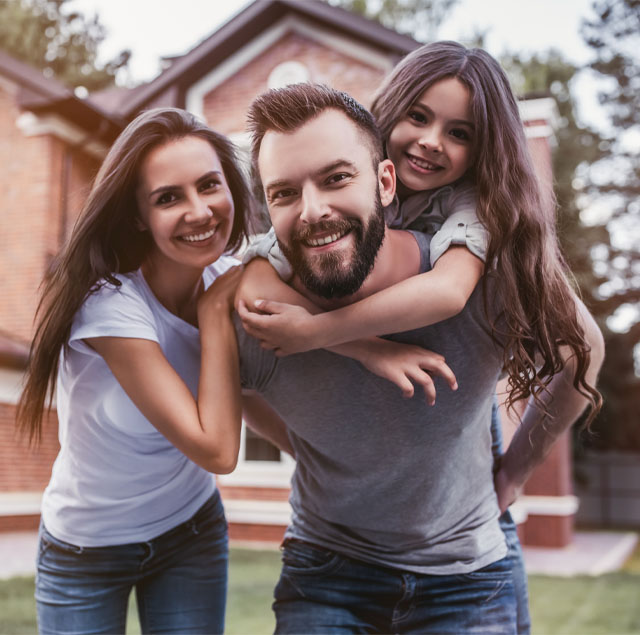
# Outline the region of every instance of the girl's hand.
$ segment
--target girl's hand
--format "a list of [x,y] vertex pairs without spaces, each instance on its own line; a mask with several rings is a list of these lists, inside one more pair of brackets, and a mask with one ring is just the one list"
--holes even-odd
[[436,397],[435,387],[431,374],[435,374],[444,378],[452,390],[457,390],[458,386],[455,375],[445,362],[445,358],[441,355],[417,346],[377,338],[363,341],[363,353],[356,358],[371,372],[394,383],[401,389],[404,398],[410,398],[414,396],[414,384],[423,388],[428,405],[434,405]]
[[198,309],[199,323],[201,323],[201,319],[210,314],[219,311],[227,313],[231,313],[237,288],[242,275],[243,266],[239,265],[231,268],[216,279],[198,300]]
[[247,333],[260,340],[262,348],[274,351],[277,356],[284,356],[321,347],[314,342],[313,321],[314,317],[305,309],[299,306],[280,302],[265,300],[256,300],[255,305],[262,313],[250,312],[242,299],[238,304],[238,312]]

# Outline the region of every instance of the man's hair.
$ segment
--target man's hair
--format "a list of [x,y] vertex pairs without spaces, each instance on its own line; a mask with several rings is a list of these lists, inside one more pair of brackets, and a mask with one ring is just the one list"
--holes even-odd
[[257,168],[258,155],[264,135],[269,131],[285,133],[293,132],[325,111],[331,109],[344,113],[358,128],[370,147],[375,169],[383,157],[382,141],[376,124],[370,112],[345,92],[339,91],[322,84],[298,83],[281,88],[269,90],[257,97],[250,106],[248,114],[248,129],[252,136],[251,157],[255,176],[259,183],[259,172]]

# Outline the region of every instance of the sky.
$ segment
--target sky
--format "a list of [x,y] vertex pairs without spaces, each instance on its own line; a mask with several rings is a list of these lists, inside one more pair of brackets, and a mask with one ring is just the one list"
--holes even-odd
[[[100,51],[102,60],[110,59],[123,49],[133,50],[128,78],[119,78],[125,81],[138,82],[151,79],[158,73],[160,57],[185,53],[210,34],[247,4],[246,0],[182,0],[175,2],[152,0],[72,0],[69,7],[88,15],[97,14],[109,33]],[[485,34],[485,47],[495,57],[506,51],[531,53],[540,53],[553,47],[562,51],[569,60],[577,64],[585,64],[590,58],[590,51],[583,42],[579,32],[581,20],[591,15],[592,0],[460,0],[437,33],[440,39],[467,40],[479,31]],[[579,116],[582,121],[598,125],[602,120],[602,114],[597,104],[594,85],[585,74],[576,81],[575,90],[579,97]]]

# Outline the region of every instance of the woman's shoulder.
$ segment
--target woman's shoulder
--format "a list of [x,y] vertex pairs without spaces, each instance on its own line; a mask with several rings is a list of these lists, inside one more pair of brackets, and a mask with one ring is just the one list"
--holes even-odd
[[155,331],[155,319],[144,286],[144,282],[140,271],[130,273],[113,275],[113,279],[101,279],[89,293],[76,315],[72,328],[72,339],[120,334],[121,329],[126,333],[132,333],[132,337],[139,336],[143,333],[147,336]]
[[219,276],[223,274],[231,268],[241,264],[240,260],[229,254],[223,254],[213,263],[207,266],[204,271],[204,278],[205,286],[207,287]]

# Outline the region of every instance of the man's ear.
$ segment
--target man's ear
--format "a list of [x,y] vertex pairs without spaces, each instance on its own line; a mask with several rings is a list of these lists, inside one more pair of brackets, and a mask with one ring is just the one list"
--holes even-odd
[[396,188],[396,176],[394,164],[389,159],[385,159],[378,164],[378,182],[380,197],[383,206],[389,205],[393,200]]

